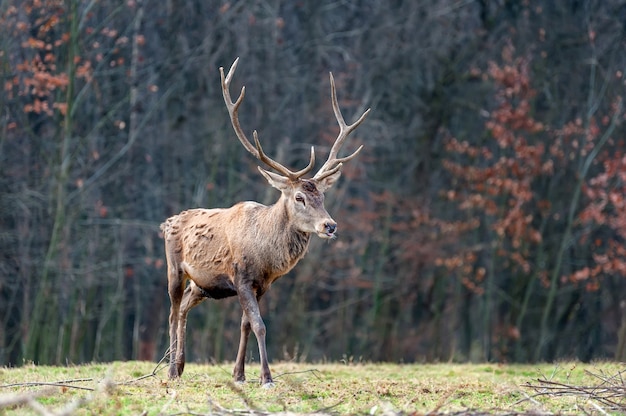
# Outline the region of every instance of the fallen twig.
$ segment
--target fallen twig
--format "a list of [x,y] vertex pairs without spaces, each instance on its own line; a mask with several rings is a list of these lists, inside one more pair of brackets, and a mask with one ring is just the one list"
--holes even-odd
[[155,377],[158,371],[162,370],[165,366],[161,367],[164,361],[168,358],[170,349],[168,348],[151,373],[143,375],[133,379],[127,381],[116,383],[118,385],[125,385],[133,383],[150,377]]
[[307,373],[311,373],[316,378],[320,381],[322,381],[322,378],[318,375],[320,371],[316,369],[309,369],[309,370],[286,372],[274,376],[274,379],[276,379],[286,375],[300,374]]
[[78,386],[70,384],[70,383],[90,381],[94,380],[89,378],[90,379],[83,379],[67,380],[56,382],[28,382],[16,383],[0,385],[0,388],[21,387],[40,386],[63,387],[77,389],[81,390],[94,391],[94,389],[89,387]]
[[544,379],[536,379],[537,384],[529,382],[521,386],[535,390],[535,393],[529,397],[533,398],[541,396],[556,397],[568,396],[584,398],[586,402],[597,411],[603,414],[608,414],[607,409],[609,412],[616,411],[621,413],[626,412],[626,385],[622,376],[623,370],[612,376],[606,376],[587,371],[585,372],[601,381],[598,385],[588,385],[580,386]]

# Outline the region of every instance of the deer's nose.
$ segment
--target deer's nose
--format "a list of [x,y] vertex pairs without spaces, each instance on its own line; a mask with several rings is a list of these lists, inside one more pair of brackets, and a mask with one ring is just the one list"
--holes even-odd
[[337,224],[333,222],[328,222],[324,224],[325,228],[327,234],[331,235],[334,234],[337,228]]

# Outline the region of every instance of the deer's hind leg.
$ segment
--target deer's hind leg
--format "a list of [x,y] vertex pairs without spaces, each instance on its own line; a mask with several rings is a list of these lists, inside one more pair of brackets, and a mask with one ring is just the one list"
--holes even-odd
[[[183,374],[185,363],[185,344],[187,320],[188,314],[191,309],[206,299],[203,293],[192,280],[184,291],[180,305],[176,338],[177,338],[177,346],[175,359],[176,369],[178,376]],[[172,372],[172,368],[170,364],[170,373]]]
[[182,373],[177,362],[178,352],[178,341],[177,336],[179,324],[180,307],[183,297],[185,283],[182,272],[177,265],[168,261],[168,292],[171,304],[169,319],[170,351],[170,364],[168,374],[169,379],[178,378]]
[[245,310],[242,315],[241,321],[240,332],[240,339],[237,356],[233,373],[233,378],[235,382],[240,383],[245,382],[245,358],[248,341],[251,330],[251,325],[250,321],[247,316]]

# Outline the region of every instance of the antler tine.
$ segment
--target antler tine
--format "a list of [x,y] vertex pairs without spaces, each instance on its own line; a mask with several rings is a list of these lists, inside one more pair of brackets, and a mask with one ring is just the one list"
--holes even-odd
[[236,58],[225,77],[223,67],[219,67],[221,78],[222,91],[225,103],[229,113],[232,125],[239,140],[247,151],[253,155],[258,159],[273,169],[282,174],[291,180],[296,180],[312,170],[315,162],[314,147],[311,148],[310,162],[305,168],[297,172],[293,172],[281,164],[270,158],[263,152],[256,130],[253,133],[256,149],[250,142],[243,131],[238,119],[238,109],[245,95],[245,86],[241,88],[241,93],[235,102],[233,102],[230,93],[230,85],[240,58]]
[[362,145],[353,153],[345,157],[337,158],[337,155],[348,135],[358,127],[362,123],[369,113],[371,109],[367,109],[351,126],[347,124],[344,119],[338,104],[334,79],[332,73],[330,73],[331,99],[334,113],[340,128],[339,133],[331,149],[327,160],[312,179],[319,180],[324,179],[340,170],[343,166],[343,162],[347,162],[356,156],[362,149]]
[[238,64],[239,58],[237,58],[233,63],[226,76],[224,76],[224,67],[219,68],[220,72],[223,97],[231,119],[231,123],[239,140],[247,151],[249,152],[257,158],[259,158],[259,155],[257,151],[248,139],[242,129],[238,119],[238,109],[245,96],[245,86],[242,87],[240,95],[235,102],[233,102],[230,93],[230,84]]

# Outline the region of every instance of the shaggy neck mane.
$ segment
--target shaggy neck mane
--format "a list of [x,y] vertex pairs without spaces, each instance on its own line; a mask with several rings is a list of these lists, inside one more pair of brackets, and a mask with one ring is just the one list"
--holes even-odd
[[[291,263],[300,259],[305,253],[310,240],[310,233],[300,231],[294,228],[294,226],[289,224],[290,222],[289,214],[286,209],[286,205],[285,196],[281,194],[281,197],[274,205],[268,206],[264,213],[266,217],[263,224],[273,229],[268,231],[267,235],[274,235],[276,239],[270,243],[276,248],[287,247],[287,251],[280,249],[282,253],[288,254],[287,258],[283,258],[287,263]],[[276,228],[286,230],[281,233],[276,233]]]

